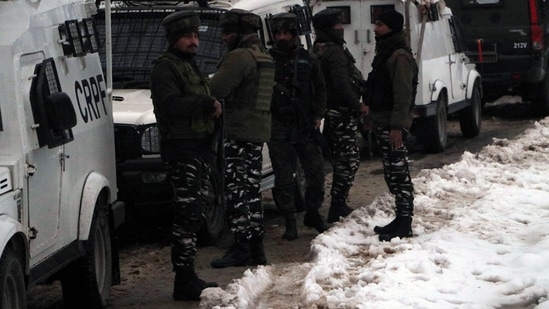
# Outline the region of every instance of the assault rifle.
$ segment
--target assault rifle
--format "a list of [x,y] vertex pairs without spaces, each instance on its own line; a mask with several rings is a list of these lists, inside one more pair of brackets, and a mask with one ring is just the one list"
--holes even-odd
[[[275,81],[275,88],[282,93],[289,97],[293,107],[299,116],[299,117],[305,128],[305,131],[310,133],[312,137],[315,144],[321,148],[322,154],[325,160],[329,161],[333,166],[334,160],[333,162],[332,152],[323,135],[319,129],[315,128],[313,123],[311,123],[311,118],[307,116],[309,113],[303,109],[304,107],[300,104],[299,99],[295,97],[289,89],[283,85]],[[292,88],[298,87],[298,85],[293,85]]]

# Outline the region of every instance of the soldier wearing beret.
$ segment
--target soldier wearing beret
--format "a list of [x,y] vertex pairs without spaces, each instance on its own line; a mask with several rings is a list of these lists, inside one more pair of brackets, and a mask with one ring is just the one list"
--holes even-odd
[[203,288],[217,286],[216,284],[203,281],[195,274],[194,261],[197,250],[197,234],[205,222],[205,208],[208,201],[208,180],[211,164],[214,160],[214,153],[211,148],[215,119],[222,114],[221,104],[210,93],[209,82],[201,73],[193,59],[198,48],[200,19],[194,11],[181,11],[168,15],[162,22],[168,43],[167,51],[156,61],[151,73],[151,96],[161,138],[161,157],[166,166],[170,180],[175,191],[173,200],[174,214],[171,245],[171,259],[175,276],[173,294],[174,300],[199,300]]

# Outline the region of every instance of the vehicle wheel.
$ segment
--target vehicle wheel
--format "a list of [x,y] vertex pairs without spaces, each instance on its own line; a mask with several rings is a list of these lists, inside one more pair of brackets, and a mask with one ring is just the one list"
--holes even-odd
[[541,116],[545,117],[545,116],[549,115],[549,73],[547,73],[544,79],[537,88],[540,89],[541,93],[539,97],[534,98],[531,103],[534,113]]
[[445,93],[441,93],[437,100],[437,114],[424,120],[425,121],[422,130],[422,143],[426,151],[432,153],[438,153],[443,151],[446,147],[446,143],[448,140],[448,133],[447,129],[448,123],[448,114],[446,110],[447,101]]
[[0,308],[11,309],[22,309],[26,308],[26,291],[24,279],[23,268],[20,261],[16,256],[12,248],[6,246],[6,249],[0,260]]
[[447,100],[446,95],[443,91],[439,96],[437,100],[437,111],[435,115],[426,119],[424,125],[422,129],[422,142],[424,146],[426,151],[432,153],[438,153],[444,151],[447,143]]
[[199,233],[198,238],[199,245],[208,245],[216,241],[220,238],[225,226],[225,210],[223,201],[224,197],[222,180],[219,172],[216,168],[212,168],[212,171],[210,175],[210,179],[208,197],[208,202],[205,211],[205,224]]
[[65,304],[70,308],[103,308],[107,306],[110,295],[110,291],[112,280],[112,258],[111,235],[107,205],[107,196],[103,194],[99,196],[96,204],[89,237],[85,245],[86,255],[71,263],[63,272],[61,279],[62,292]]
[[461,131],[464,137],[468,137],[468,138],[477,136],[480,132],[481,126],[481,119],[482,107],[480,89],[478,81],[474,82],[470,105],[464,109],[459,112],[460,126]]

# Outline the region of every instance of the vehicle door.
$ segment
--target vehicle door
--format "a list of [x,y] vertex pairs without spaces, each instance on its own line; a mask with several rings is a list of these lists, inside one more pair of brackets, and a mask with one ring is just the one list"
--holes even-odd
[[467,71],[466,62],[467,60],[462,50],[463,46],[461,32],[453,16],[444,16],[441,20],[448,32],[451,39],[448,43],[450,45],[448,49],[449,51],[449,63],[452,93],[452,98],[455,100],[465,99]]
[[48,255],[47,248],[52,247],[58,235],[60,211],[61,182],[63,170],[64,145],[48,145],[48,133],[44,129],[45,107],[45,96],[57,87],[55,80],[54,66],[53,59],[45,60],[42,52],[21,55],[20,61],[22,78],[35,76],[22,83],[21,91],[25,96],[25,105],[26,125],[35,129],[30,131],[31,151],[27,152],[26,162],[27,168],[27,179],[28,221],[31,257],[39,260]]

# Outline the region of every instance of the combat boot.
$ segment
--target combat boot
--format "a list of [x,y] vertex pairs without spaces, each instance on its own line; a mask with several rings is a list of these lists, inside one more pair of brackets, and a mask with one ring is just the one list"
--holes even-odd
[[185,301],[192,300],[196,301],[200,300],[200,296],[203,289],[210,287],[217,287],[218,285],[214,282],[206,282],[198,278],[193,268],[190,267],[185,269],[177,271],[175,276],[173,294],[173,299],[176,301]]
[[250,242],[250,252],[252,259],[254,265],[265,265],[268,263],[267,262],[264,249],[263,240],[261,239],[252,239]]
[[399,220],[400,220],[398,216],[394,219],[388,224],[382,227],[378,226],[375,226],[374,228],[374,232],[377,234],[388,234],[394,232],[398,224]]
[[297,225],[295,217],[293,213],[291,215],[286,215],[285,218],[285,225],[286,229],[281,238],[290,241],[294,240],[298,238]]
[[322,217],[319,213],[317,209],[308,209],[304,217],[304,225],[315,229],[320,233],[322,233],[329,229],[331,227],[329,224],[325,223]]
[[339,221],[340,218],[348,216],[353,210],[353,209],[348,206],[345,202],[333,202],[330,207],[329,209],[327,221],[329,223],[333,223]]
[[394,229],[390,232],[385,234],[379,234],[379,241],[389,241],[395,237],[404,238],[409,237],[413,237],[412,227],[411,229],[412,217],[410,216],[397,216],[394,221],[396,221]]
[[254,264],[251,255],[250,248],[250,244],[249,240],[236,240],[232,246],[223,257],[215,260],[211,261],[211,266],[215,268],[220,268],[240,266],[249,266]]

